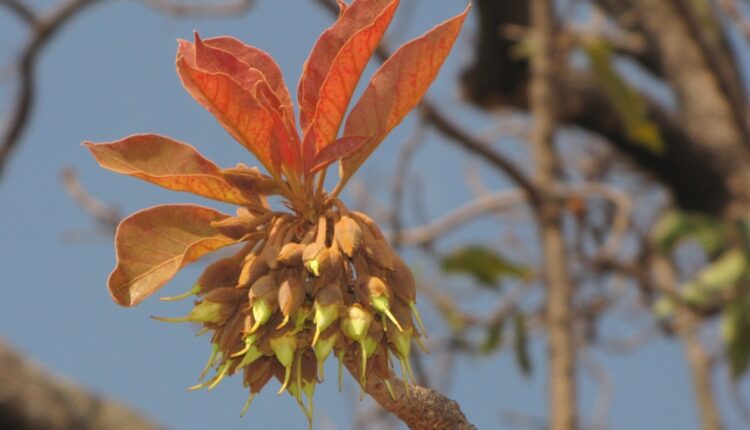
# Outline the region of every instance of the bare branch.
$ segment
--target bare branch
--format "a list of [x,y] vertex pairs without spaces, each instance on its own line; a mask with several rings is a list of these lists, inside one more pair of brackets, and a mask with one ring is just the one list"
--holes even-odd
[[80,182],[74,169],[70,168],[66,168],[61,171],[60,176],[66,191],[70,198],[90,217],[109,231],[113,233],[123,217],[118,208],[104,203],[91,195],[83,186]]
[[248,11],[253,5],[256,0],[233,0],[225,3],[209,4],[189,4],[171,0],[141,0],[147,5],[157,10],[173,15],[183,17],[199,16],[203,17],[222,16],[235,15]]
[[[457,403],[434,390],[407,384],[392,374],[387,380],[393,392],[392,398],[387,387],[383,380],[377,377],[367,378],[365,390],[372,397],[385,409],[396,415],[400,419],[412,430],[476,430],[475,426],[468,421]],[[350,373],[357,379],[359,374],[359,363],[351,359],[345,363]]]
[[24,358],[0,340],[0,428],[9,429],[42,430],[66,430],[70,429],[85,430],[107,429],[112,430],[153,430],[161,428],[135,412],[111,400],[92,394],[68,381],[47,372]]
[[37,25],[37,18],[33,10],[29,6],[18,0],[0,0],[0,5],[8,9],[16,15],[20,19],[28,25],[33,27]]

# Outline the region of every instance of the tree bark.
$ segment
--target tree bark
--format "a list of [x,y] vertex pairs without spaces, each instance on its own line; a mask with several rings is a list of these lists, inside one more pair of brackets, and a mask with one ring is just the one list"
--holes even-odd
[[[575,369],[576,350],[573,329],[572,303],[573,289],[568,270],[566,247],[561,224],[562,213],[559,201],[551,198],[543,198],[536,207],[544,260],[544,277],[547,289],[546,318],[548,332],[549,398],[549,410],[550,430],[577,430],[577,411]],[[538,189],[548,194],[554,189],[556,178],[556,158],[554,146],[554,134],[556,126],[556,104],[557,98],[553,79],[554,67],[554,38],[556,25],[554,6],[551,0],[533,0],[530,5],[532,33],[531,76],[530,99],[534,124],[531,136],[531,150],[535,164],[535,180]]]
[[[412,430],[477,430],[477,428],[466,419],[457,402],[448,398],[434,390],[414,385],[407,384],[402,380],[391,374],[388,381],[393,393],[392,398],[384,381],[375,376],[370,372],[366,382],[365,391],[385,409],[394,414]],[[349,358],[345,362],[346,367],[355,379],[359,379],[360,364],[357,360]]]

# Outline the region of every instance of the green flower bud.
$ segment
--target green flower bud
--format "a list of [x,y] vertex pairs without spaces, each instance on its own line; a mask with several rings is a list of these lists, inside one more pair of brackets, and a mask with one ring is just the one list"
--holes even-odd
[[327,248],[322,244],[315,242],[306,246],[302,256],[304,264],[308,271],[317,277],[330,267],[330,254]]
[[291,331],[287,331],[287,332],[277,337],[273,337],[269,340],[270,346],[280,364],[284,367],[285,371],[284,381],[278,393],[281,394],[286,388],[289,382],[291,374],[291,368],[294,361],[297,347],[297,336]]
[[313,349],[317,360],[318,368],[318,372],[322,381],[323,375],[323,364],[331,352],[334,348],[339,338],[339,332],[334,330],[331,335],[327,337],[319,338],[317,343],[313,344]]
[[351,339],[357,341],[363,341],[372,322],[372,315],[359,304],[354,304],[348,308],[348,310],[342,321],[342,329],[345,335]]
[[250,331],[250,333],[254,333],[259,327],[267,322],[270,318],[275,310],[275,306],[272,306],[265,298],[259,298],[254,300],[252,306],[252,311],[253,317],[255,322]]
[[327,329],[331,324],[339,318],[339,309],[340,305],[337,303],[325,305],[322,305],[316,302],[315,307],[315,311],[314,322],[316,325],[315,333],[312,342],[312,346],[315,346],[321,333]]

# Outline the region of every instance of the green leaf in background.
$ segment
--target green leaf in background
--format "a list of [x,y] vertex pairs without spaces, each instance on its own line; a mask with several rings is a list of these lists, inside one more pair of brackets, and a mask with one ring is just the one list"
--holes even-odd
[[514,346],[516,361],[519,368],[525,376],[529,376],[532,371],[532,364],[528,348],[528,339],[525,314],[518,312],[514,314],[514,336],[515,344]]
[[495,321],[488,327],[487,331],[486,338],[482,345],[480,346],[479,351],[482,354],[487,355],[498,349],[502,344],[503,332],[505,320],[501,318]]
[[717,219],[700,214],[696,214],[679,211],[668,211],[663,214],[655,224],[650,234],[652,240],[663,253],[670,253],[682,240],[692,239],[699,243],[709,257],[713,257],[727,246],[725,225]]
[[441,264],[442,270],[446,273],[463,273],[471,276],[483,286],[497,288],[501,280],[508,277],[517,278],[522,278],[527,276],[531,273],[528,268],[521,266],[509,261],[497,252],[491,249],[480,246],[468,246],[454,251],[442,259]]
[[629,85],[618,73],[612,65],[612,49],[606,41],[599,39],[595,39],[585,42],[583,47],[589,59],[592,70],[603,91],[624,124],[625,130],[630,139],[653,153],[660,154],[666,149],[659,129],[655,123],[648,118],[645,102],[636,91],[632,89]]
[[750,299],[744,299],[728,306],[722,314],[721,323],[721,332],[722,338],[726,346],[726,351],[730,367],[731,376],[735,379],[740,378],[746,371],[750,362]]
[[719,258],[712,262],[702,270],[698,274],[695,279],[685,284],[681,290],[681,295],[685,301],[699,305],[705,305],[715,296],[727,291],[731,288],[735,287],[747,275],[748,263],[747,256],[743,250],[735,248],[723,253]]

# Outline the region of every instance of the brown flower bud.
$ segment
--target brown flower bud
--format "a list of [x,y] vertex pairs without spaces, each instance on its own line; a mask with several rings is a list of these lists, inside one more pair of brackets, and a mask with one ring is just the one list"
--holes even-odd
[[304,281],[299,275],[295,274],[288,277],[281,282],[278,292],[278,301],[280,310],[284,316],[284,320],[278,328],[283,327],[288,322],[290,315],[297,311],[303,303],[305,299]]
[[269,268],[265,261],[256,254],[249,254],[246,258],[238,279],[238,287],[248,287],[252,285],[261,277],[268,273]]
[[394,295],[400,300],[407,303],[415,302],[416,298],[415,283],[415,279],[411,270],[407,264],[400,258],[396,257],[394,260],[394,270],[387,273],[387,279],[388,283],[392,288]]
[[359,248],[362,241],[362,230],[359,224],[349,216],[344,215],[334,224],[334,239],[343,252],[349,257],[352,257]]
[[308,245],[304,249],[302,257],[305,267],[316,277],[325,272],[330,266],[330,254],[328,249],[322,244],[316,242]]
[[361,247],[363,248],[368,259],[378,266],[385,269],[392,270],[394,266],[395,255],[377,226],[369,217],[359,212],[353,212],[353,214],[359,222],[362,230],[362,242]]
[[248,294],[251,306],[254,323],[252,328],[250,329],[250,333],[255,332],[258,328],[269,320],[278,306],[278,286],[271,275],[265,275],[257,280],[250,289]]
[[288,266],[293,267],[298,266],[302,264],[302,257],[305,245],[299,243],[295,243],[289,242],[284,245],[279,252],[278,257],[278,261]]
[[284,238],[290,226],[286,221],[286,217],[279,217],[274,223],[269,233],[268,239],[260,255],[264,260],[269,268],[274,269],[278,269],[278,262],[279,252],[284,242]]
[[221,351],[223,351],[225,356],[229,356],[233,352],[243,347],[242,334],[245,316],[240,312],[235,312],[226,324],[222,329],[220,338],[217,340]]

